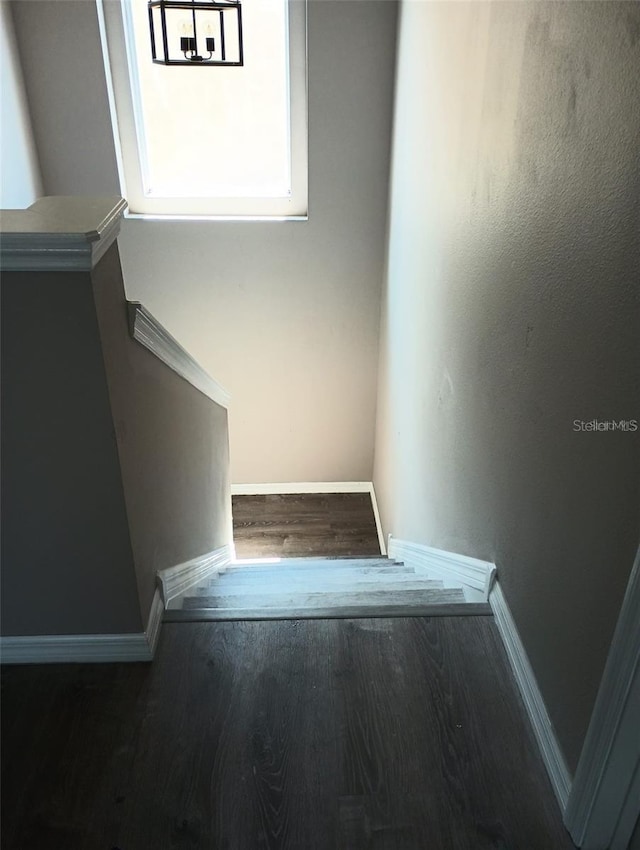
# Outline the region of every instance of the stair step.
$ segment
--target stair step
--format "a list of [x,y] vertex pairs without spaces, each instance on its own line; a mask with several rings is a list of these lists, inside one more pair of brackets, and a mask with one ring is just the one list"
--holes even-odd
[[492,609],[488,603],[450,603],[448,604],[418,604],[410,606],[380,605],[364,608],[360,605],[335,607],[266,608],[190,609],[167,610],[163,618],[165,622],[189,622],[275,620],[367,618],[412,617],[492,616]]
[[381,556],[379,557],[326,558],[312,557],[300,558],[266,559],[262,561],[249,559],[245,560],[239,560],[225,566],[225,572],[240,571],[253,571],[294,569],[298,570],[311,569],[333,569],[388,568],[404,566],[403,562]]
[[332,592],[349,593],[397,589],[405,591],[414,591],[426,589],[443,589],[444,585],[440,580],[429,580],[411,575],[403,575],[395,577],[382,576],[377,580],[373,576],[335,577],[329,575],[307,579],[303,577],[286,578],[274,577],[271,582],[227,581],[223,578],[213,580],[205,586],[191,589],[192,595],[196,593],[201,596],[233,596],[285,594],[307,592]]
[[251,587],[265,587],[275,584],[279,586],[287,586],[305,583],[320,583],[324,586],[334,584],[342,586],[348,583],[417,581],[424,580],[429,577],[416,576],[413,570],[404,567],[371,569],[365,568],[358,570],[278,570],[258,572],[250,572],[238,571],[223,573],[209,579],[208,585],[212,587],[224,586]]
[[341,566],[327,567],[322,564],[310,565],[302,567],[296,566],[273,566],[269,569],[258,569],[239,567],[226,567],[217,574],[218,577],[230,580],[245,581],[251,580],[267,582],[278,576],[304,576],[308,575],[346,577],[358,575],[415,575],[415,569],[401,564],[396,565],[389,562],[384,566],[372,565],[364,565],[348,568]]
[[261,594],[247,594],[240,596],[190,596],[183,599],[182,609],[205,608],[224,608],[229,609],[240,605],[244,608],[257,609],[266,607],[307,609],[319,606],[324,608],[357,607],[363,610],[370,606],[383,606],[387,608],[397,606],[405,608],[417,605],[430,605],[456,603],[465,603],[464,592],[458,588],[448,589],[426,588],[421,590],[376,590],[364,592],[310,592],[293,592]]

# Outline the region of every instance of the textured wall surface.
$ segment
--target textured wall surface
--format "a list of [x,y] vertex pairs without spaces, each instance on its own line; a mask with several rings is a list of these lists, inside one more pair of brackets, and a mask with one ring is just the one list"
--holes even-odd
[[[142,301],[218,381],[233,394],[230,416],[232,476],[236,482],[370,479],[372,474],[380,297],[383,267],[395,47],[396,4],[387,0],[310,0],[308,14],[309,62],[309,222],[252,223],[124,221],[120,246],[128,298]],[[113,194],[119,192],[95,9],[92,3],[34,1],[17,4],[15,17],[47,194]]]
[[94,271],[92,277],[118,451],[143,621],[147,622],[155,588],[157,571],[180,564],[232,542],[227,411],[196,390],[129,335],[126,304],[117,247],[113,246]]
[[383,302],[375,483],[386,533],[496,562],[501,581],[571,768],[576,764],[638,540],[640,461],[638,433],[574,431],[574,420],[639,420],[639,278],[640,7],[633,3],[404,3],[401,10],[392,178],[388,280]]
[[40,172],[24,85],[22,70],[16,44],[11,4],[6,0],[0,0],[0,130],[2,137],[0,148],[0,209],[25,208],[34,202],[42,193]]

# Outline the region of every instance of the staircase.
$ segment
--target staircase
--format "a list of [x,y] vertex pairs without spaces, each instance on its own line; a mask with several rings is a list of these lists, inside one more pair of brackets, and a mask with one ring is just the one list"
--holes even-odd
[[468,602],[462,587],[444,587],[443,582],[418,573],[401,562],[381,557],[373,558],[311,558],[234,562],[205,583],[190,588],[170,602],[164,617],[165,621],[241,620],[419,616],[453,616],[491,613],[487,603]]

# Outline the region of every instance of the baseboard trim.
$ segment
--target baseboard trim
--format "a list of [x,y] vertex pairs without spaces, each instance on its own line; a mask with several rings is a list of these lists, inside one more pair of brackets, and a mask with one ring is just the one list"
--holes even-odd
[[229,407],[231,397],[228,391],[212,378],[143,305],[138,302],[127,302],[131,336],[175,372],[214,402],[225,408]]
[[145,633],[128,634],[7,636],[0,638],[0,659],[3,664],[76,663],[98,663],[152,661],[153,655]]
[[164,605],[160,588],[156,588],[152,602],[147,627],[145,631],[145,635],[152,657],[155,655],[164,613]]
[[638,734],[638,720],[640,712],[640,552],[639,547],[628,583],[587,733],[576,771],[565,817],[565,824],[576,844],[589,850],[599,847],[626,848],[640,811],[638,788],[640,784],[640,738]]
[[283,495],[308,494],[359,493],[370,493],[380,550],[382,555],[386,555],[386,549],[373,482],[369,481],[343,481],[339,482],[294,482],[231,484],[231,495]]
[[380,550],[382,555],[386,555],[387,551],[379,512],[375,490],[373,483],[371,481],[370,486],[370,494],[378,538]]
[[305,494],[357,493],[370,492],[373,484],[367,481],[342,481],[338,482],[288,482],[231,484],[231,495],[272,495]]
[[148,662],[153,660],[159,637],[164,607],[159,589],[156,589],[151,606],[147,627],[144,633],[117,634],[0,636],[0,664],[82,663]]
[[224,546],[179,565],[159,571],[157,575],[161,590],[163,603],[165,608],[170,601],[194,585],[218,571],[234,559],[234,551],[231,545]]
[[490,593],[489,600],[498,630],[501,637],[521,695],[526,709],[546,768],[561,811],[565,810],[571,789],[571,777],[557,739],[541,693],[534,674],[499,582],[495,581]]
[[390,558],[394,558],[402,561],[408,565],[423,569],[437,577],[471,587],[482,592],[485,602],[489,597],[489,592],[495,576],[495,565],[489,562],[433,548],[425,545],[397,539],[389,535],[388,553]]

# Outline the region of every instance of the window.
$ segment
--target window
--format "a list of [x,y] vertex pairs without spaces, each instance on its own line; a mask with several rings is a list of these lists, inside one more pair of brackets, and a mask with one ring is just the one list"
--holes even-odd
[[129,215],[180,217],[305,217],[307,212],[306,27],[306,0],[242,0],[244,63],[243,67],[169,66],[152,63],[147,0],[103,0],[99,10],[122,190],[129,203]]

